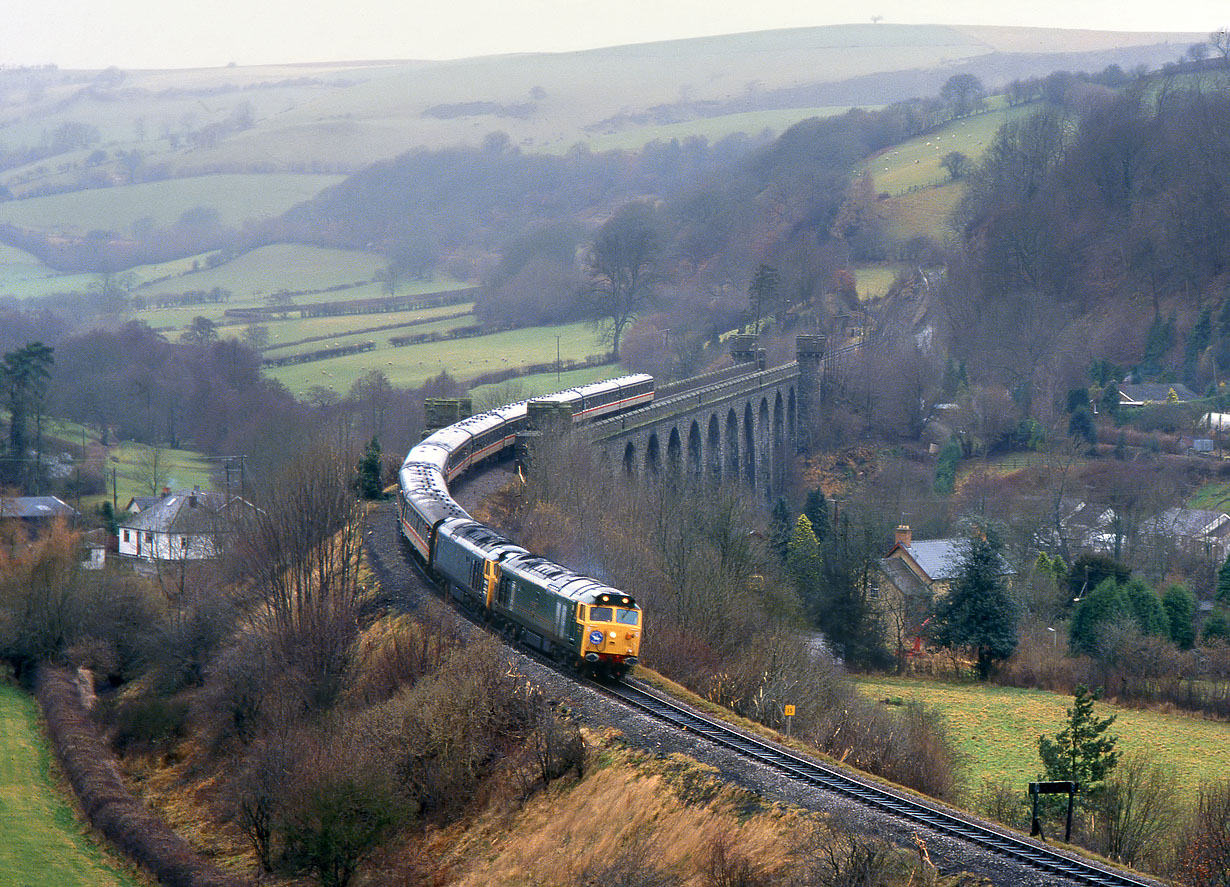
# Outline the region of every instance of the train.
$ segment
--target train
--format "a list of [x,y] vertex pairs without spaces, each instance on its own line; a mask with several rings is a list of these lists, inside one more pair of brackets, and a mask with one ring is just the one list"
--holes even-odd
[[[400,531],[415,558],[449,596],[514,641],[525,644],[572,668],[619,680],[638,662],[644,629],[642,611],[631,595],[533,554],[471,516],[449,495],[449,484],[470,469],[514,453],[518,433],[527,429],[531,401],[525,400],[475,415],[433,432],[409,451],[399,470],[397,508]],[[564,390],[532,402],[576,425],[615,415],[653,403],[654,378],[643,373]]]

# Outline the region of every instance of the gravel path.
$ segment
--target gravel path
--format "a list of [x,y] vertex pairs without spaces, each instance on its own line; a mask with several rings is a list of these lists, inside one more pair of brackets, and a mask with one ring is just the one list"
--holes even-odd
[[[998,857],[965,843],[878,813],[854,801],[826,791],[801,785],[774,771],[690,734],[664,728],[660,723],[592,689],[579,684],[541,662],[513,649],[509,657],[553,702],[568,709],[581,722],[592,727],[611,727],[620,731],[629,744],[663,755],[681,753],[715,768],[721,777],[761,796],[830,815],[845,829],[881,838],[914,850],[916,835],[922,839],[933,862],[944,875],[964,872],[984,878],[994,885],[1033,887],[1070,883]],[[426,595],[439,599],[438,593],[414,565],[399,534],[393,506],[389,503],[371,512],[365,537],[368,556],[390,600],[412,611]],[[467,509],[508,481],[510,474],[496,469],[454,486],[453,495]],[[480,630],[459,615],[455,616],[473,630]]]

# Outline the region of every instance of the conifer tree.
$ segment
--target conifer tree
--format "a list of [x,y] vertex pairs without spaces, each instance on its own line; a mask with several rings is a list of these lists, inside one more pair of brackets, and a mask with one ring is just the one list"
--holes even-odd
[[770,516],[769,525],[769,544],[773,551],[785,562],[793,530],[794,519],[788,502],[785,497],[779,497],[774,503]]
[[355,481],[355,489],[360,498],[368,500],[376,500],[382,498],[383,494],[381,472],[381,461],[382,451],[378,441],[374,436],[367,446],[357,466],[357,475]]
[[940,644],[951,648],[968,647],[975,653],[979,678],[984,681],[989,677],[993,664],[1010,656],[1018,645],[1017,608],[1002,579],[1003,566],[1000,554],[1001,546],[995,533],[989,529],[971,538],[952,590],[938,602],[936,617],[936,636]]
[[1230,603],[1230,554],[1219,569],[1216,592],[1216,600],[1226,603]]
[[803,513],[808,517],[817,540],[823,543],[829,536],[830,517],[827,500],[821,488],[817,487],[809,492],[804,504]]
[[787,554],[787,565],[801,595],[813,604],[823,578],[822,573],[823,564],[820,547],[806,515],[799,515],[789,542]]
[[1078,782],[1085,797],[1093,796],[1116,766],[1120,753],[1116,750],[1117,736],[1105,734],[1116,719],[1114,715],[1101,719],[1094,717],[1093,702],[1101,696],[1100,690],[1090,693],[1083,684],[1075,688],[1073,706],[1067,710],[1067,720],[1063,729],[1053,738],[1038,736],[1038,751],[1043,764],[1045,777],[1049,780],[1065,780]]

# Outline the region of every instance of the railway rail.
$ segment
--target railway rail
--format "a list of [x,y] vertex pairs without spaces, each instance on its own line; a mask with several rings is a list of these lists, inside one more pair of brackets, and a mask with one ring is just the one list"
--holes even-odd
[[1042,872],[1065,878],[1071,882],[1102,887],[1152,887],[1156,882],[1133,877],[1059,852],[1005,832],[998,831],[949,811],[937,808],[910,797],[856,779],[838,769],[826,766],[745,734],[641,688],[630,682],[619,684],[593,684],[603,692],[644,713],[774,769],[791,779],[840,794],[894,817],[973,844],[998,856],[1022,863]]

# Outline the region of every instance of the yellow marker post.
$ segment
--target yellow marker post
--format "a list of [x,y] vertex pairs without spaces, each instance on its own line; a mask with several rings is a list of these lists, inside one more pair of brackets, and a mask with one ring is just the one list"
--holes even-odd
[[786,731],[788,738],[791,736],[791,725],[792,719],[795,714],[795,705],[791,704],[784,705],[784,715],[786,719]]

